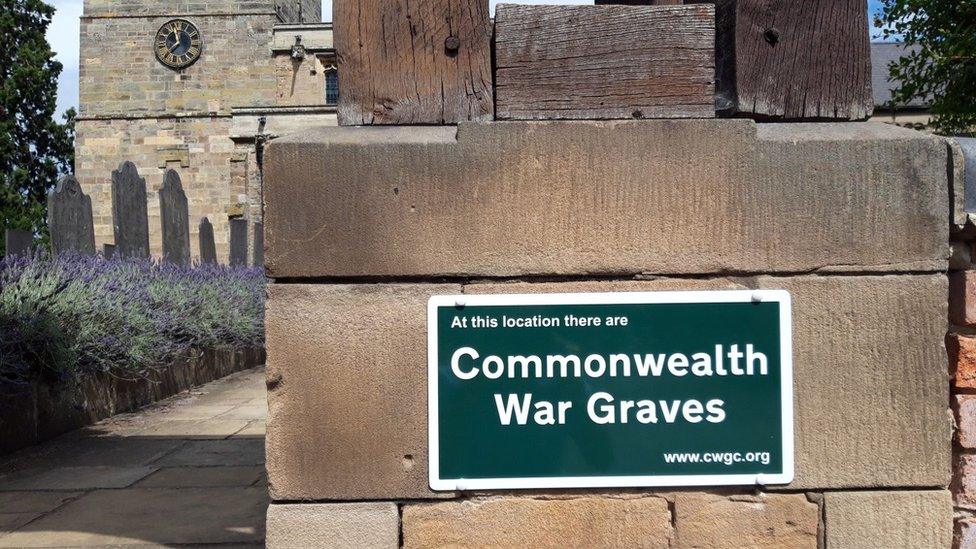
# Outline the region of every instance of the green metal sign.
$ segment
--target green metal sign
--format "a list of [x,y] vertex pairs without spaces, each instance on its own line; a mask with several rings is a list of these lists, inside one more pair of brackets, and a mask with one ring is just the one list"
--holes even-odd
[[430,487],[437,490],[787,484],[793,479],[793,424],[790,295],[783,290],[762,291],[674,292],[590,294],[434,296],[428,304],[429,445]]

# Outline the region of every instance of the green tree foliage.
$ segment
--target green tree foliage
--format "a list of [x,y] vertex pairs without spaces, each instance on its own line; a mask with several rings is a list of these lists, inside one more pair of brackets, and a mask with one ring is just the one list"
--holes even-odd
[[[65,114],[63,124],[53,118],[56,110],[57,81],[62,69],[44,35],[51,22],[55,9],[39,0],[0,0],[0,83],[0,234],[4,228],[29,229],[42,236],[46,235],[46,194],[55,185],[59,175],[73,171],[74,109]],[[0,253],[4,247],[0,236]]]
[[934,116],[932,127],[939,133],[950,135],[972,135],[976,122],[976,0],[882,0],[881,10],[877,13],[875,19],[885,39],[898,38],[910,46],[919,46],[918,50],[904,56],[889,67],[892,79],[902,84],[894,91],[893,104],[906,104],[914,98],[929,99]]

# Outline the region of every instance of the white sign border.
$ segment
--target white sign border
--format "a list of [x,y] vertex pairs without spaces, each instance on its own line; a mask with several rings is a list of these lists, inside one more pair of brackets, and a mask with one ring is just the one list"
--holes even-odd
[[[450,491],[564,488],[672,487],[754,485],[758,486],[790,484],[794,478],[794,436],[792,334],[792,298],[787,290],[728,290],[724,291],[680,291],[540,294],[436,295],[429,298],[427,310],[428,360],[428,458],[429,487],[435,491]],[[439,466],[438,375],[437,309],[441,307],[478,306],[629,304],[737,303],[756,302],[778,302],[780,316],[782,448],[783,472],[779,474],[680,475],[554,477],[454,479],[441,478]]]

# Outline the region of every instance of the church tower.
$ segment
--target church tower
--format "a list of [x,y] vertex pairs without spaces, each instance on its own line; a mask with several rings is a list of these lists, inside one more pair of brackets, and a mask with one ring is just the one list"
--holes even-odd
[[[154,255],[159,255],[159,214],[157,193],[166,167],[179,170],[189,200],[192,256],[198,257],[196,227],[202,217],[208,217],[214,226],[218,257],[227,258],[230,218],[239,217],[260,221],[260,190],[254,188],[254,136],[265,130],[255,127],[249,140],[233,136],[236,111],[266,122],[263,110],[271,110],[282,101],[275,52],[276,28],[302,28],[307,22],[321,32],[321,4],[316,0],[85,0],[81,26],[80,55],[80,100],[76,144],[76,173],[85,190],[92,196],[97,245],[113,242],[110,174],[124,160],[135,162],[149,189],[150,239]],[[331,49],[331,25],[326,46]],[[286,35],[277,41],[294,39]]]

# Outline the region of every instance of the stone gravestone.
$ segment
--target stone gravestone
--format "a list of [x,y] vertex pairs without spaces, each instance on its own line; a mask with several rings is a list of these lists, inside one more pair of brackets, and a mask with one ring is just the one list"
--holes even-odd
[[188,205],[187,198],[182,186],[180,178],[177,172],[171,169],[166,171],[163,185],[159,193],[162,235],[163,260],[177,265],[186,266],[190,265],[190,246]]
[[214,231],[213,227],[208,218],[204,217],[199,224],[199,238],[200,260],[202,264],[217,264],[217,259],[215,246]]
[[263,223],[254,223],[253,250],[253,266],[258,267],[264,267],[264,244]]
[[229,264],[232,266],[247,266],[247,220],[243,219],[230,219],[230,247]]
[[105,243],[107,244],[103,244],[103,257],[106,259],[112,259],[115,254],[115,248],[116,248],[114,244],[109,244]]
[[131,162],[125,161],[112,174],[112,196],[113,224],[116,252],[123,257],[132,257],[145,258],[149,257],[149,236],[147,206],[147,195],[145,179],[139,176],[136,166]]
[[68,175],[61,178],[56,187],[48,196],[48,221],[51,238],[52,250],[56,255],[70,250],[91,255],[95,255],[95,245],[93,225],[91,199],[83,193],[80,185],[74,175]]
[[28,230],[16,229],[6,229],[5,234],[5,257],[12,257],[16,256],[23,257],[31,255],[33,246],[33,232]]

